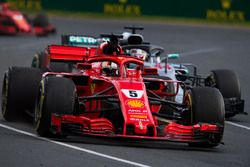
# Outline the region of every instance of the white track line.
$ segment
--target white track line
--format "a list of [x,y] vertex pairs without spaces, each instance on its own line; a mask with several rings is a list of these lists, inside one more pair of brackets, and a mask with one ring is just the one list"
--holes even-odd
[[249,127],[235,123],[230,121],[226,121],[226,123],[234,126],[248,130],[250,130],[250,127]]
[[104,154],[90,150],[75,146],[52,140],[51,140],[47,138],[40,137],[34,134],[21,130],[5,125],[0,123],[0,127],[16,132],[22,134],[38,139],[49,142],[55,144],[59,145],[76,150],[87,153],[98,156],[109,159],[116,161],[117,161],[131,165],[141,167],[150,167],[150,166],[135,162],[127,160],[112,156],[105,154]]

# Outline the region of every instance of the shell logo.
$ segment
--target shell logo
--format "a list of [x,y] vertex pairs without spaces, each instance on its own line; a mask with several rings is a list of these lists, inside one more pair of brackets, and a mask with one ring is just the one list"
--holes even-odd
[[137,100],[131,100],[127,102],[127,104],[129,107],[142,108],[144,105],[143,101]]

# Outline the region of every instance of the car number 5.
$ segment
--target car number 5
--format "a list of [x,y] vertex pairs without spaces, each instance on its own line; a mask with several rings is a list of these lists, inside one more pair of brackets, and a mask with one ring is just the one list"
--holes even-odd
[[138,97],[138,96],[137,92],[133,90],[129,90],[129,96],[134,98],[137,97]]

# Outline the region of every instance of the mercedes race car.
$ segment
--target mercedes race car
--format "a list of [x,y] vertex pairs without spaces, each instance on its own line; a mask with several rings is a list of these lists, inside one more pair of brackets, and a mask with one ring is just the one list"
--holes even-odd
[[[135,30],[143,30],[143,27],[128,26],[124,29],[129,29],[133,32],[124,32],[123,34],[124,38],[120,42],[124,51],[125,52],[130,53],[131,56],[135,56],[144,60],[145,60],[144,66],[149,67],[158,68],[152,75],[164,76],[174,80],[185,82],[187,87],[214,87],[220,90],[223,96],[226,110],[226,117],[231,117],[237,114],[248,114],[244,110],[244,101],[241,97],[241,92],[240,83],[237,75],[234,71],[227,69],[221,69],[211,70],[209,75],[205,76],[198,75],[198,70],[196,66],[189,63],[185,63],[177,64],[169,62],[169,59],[177,59],[179,56],[179,54],[170,54],[164,55],[164,50],[162,47],[156,46],[144,41],[142,34],[137,34]],[[183,92],[181,89],[176,97],[176,101],[182,101]]]
[[52,25],[50,23],[47,16],[43,13],[41,13],[35,16],[34,19],[31,19],[26,15],[20,12],[15,10],[11,10],[8,3],[1,3],[0,1],[0,34],[9,35],[15,35],[19,33],[34,34],[38,36],[45,36],[49,34],[54,33],[56,32],[56,28]]
[[[112,41],[104,43],[97,48],[83,47],[60,45],[50,45],[47,49],[51,62],[69,62],[73,63],[76,70],[69,72],[48,72],[42,73],[40,69],[36,68],[22,67],[10,67],[6,72],[4,76],[2,92],[2,113],[4,118],[9,121],[15,121],[23,112],[28,113],[33,116],[37,133],[41,136],[48,137],[65,137],[69,135],[92,136],[115,138],[127,138],[132,139],[166,141],[183,142],[188,143],[192,146],[205,147],[213,147],[218,146],[221,142],[223,137],[225,112],[223,97],[218,89],[211,87],[194,87],[190,89],[186,89],[185,83],[175,80],[167,80],[160,77],[150,77],[151,70],[144,70],[144,60],[134,57],[122,52],[118,46],[117,40],[113,35],[109,37]],[[181,103],[175,101],[174,98],[178,93],[181,87],[183,91],[183,99]]]

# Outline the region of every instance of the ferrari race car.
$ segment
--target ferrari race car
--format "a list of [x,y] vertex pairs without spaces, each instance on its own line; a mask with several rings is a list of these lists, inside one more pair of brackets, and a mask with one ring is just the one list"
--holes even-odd
[[[176,64],[169,62],[169,59],[177,59],[179,56],[179,54],[172,54],[164,55],[164,48],[158,46],[152,45],[148,42],[144,42],[143,35],[135,33],[138,30],[143,30],[143,27],[128,26],[124,29],[129,29],[133,32],[126,32],[122,33],[122,38],[119,38],[119,44],[122,51],[128,55],[136,57],[140,59],[144,60],[144,71],[151,71],[143,77],[153,77],[165,79],[170,80],[176,80],[180,81],[185,82],[187,88],[189,89],[193,87],[214,87],[220,90],[223,96],[226,110],[225,115],[227,117],[231,117],[237,114],[247,114],[244,110],[244,100],[242,100],[241,95],[240,83],[238,77],[234,71],[226,69],[220,69],[212,70],[208,76],[202,76],[197,73],[198,69],[195,65],[186,63]],[[39,68],[44,71],[65,72],[71,72],[74,68],[71,63],[59,62],[49,62],[49,55],[48,50],[44,52],[36,53],[32,61],[32,67]],[[92,48],[91,55],[95,55],[95,49],[104,42],[106,42],[110,39],[105,37],[97,38],[79,35],[62,35],[62,45],[83,47],[87,47]],[[180,86],[178,93],[175,97],[176,102],[182,102],[184,94],[184,92]]]
[[[124,32],[123,34],[124,38],[120,42],[124,51],[132,56],[135,56],[144,60],[145,60],[144,66],[149,67],[158,68],[152,75],[164,76],[174,80],[185,82],[187,87],[214,87],[219,89],[224,98],[225,107],[226,111],[226,117],[231,117],[237,114],[248,114],[244,110],[244,100],[241,99],[241,92],[240,83],[237,75],[234,71],[227,69],[221,69],[211,70],[209,75],[205,76],[198,75],[198,70],[196,66],[192,64],[188,63],[175,64],[168,61],[170,59],[177,59],[179,56],[179,54],[170,54],[164,55],[164,49],[161,47],[152,45],[148,42],[144,42],[142,35],[136,33],[136,30],[143,30],[142,27],[129,26],[124,29],[129,29],[133,32]],[[183,92],[181,89],[176,97],[176,101],[182,101]]]
[[[117,40],[105,44],[97,48],[57,45],[50,45],[47,50],[51,62],[69,62],[74,63],[77,70],[69,72],[48,72],[42,73],[40,69],[36,68],[22,67],[10,67],[4,75],[2,94],[2,113],[4,118],[8,121],[15,121],[23,111],[34,117],[35,126],[37,133],[41,136],[48,137],[52,136],[57,137],[71,135],[90,136],[94,136],[114,138],[124,138],[146,140],[153,140],[183,142],[188,143],[193,146],[206,147],[214,147],[219,145],[223,137],[225,111],[223,97],[218,89],[211,87],[194,87],[187,90],[184,83],[176,80],[167,80],[155,77],[142,77],[151,71],[144,71],[144,61],[121,52],[118,48],[115,49],[110,45],[117,44]],[[184,90],[182,103],[175,102],[174,98],[178,93],[180,87]]]
[[18,11],[12,10],[9,8],[9,4],[7,3],[1,3],[0,1],[0,34],[11,35],[15,35],[18,33],[32,33],[38,36],[45,36],[49,34],[54,33],[56,32],[56,28],[52,25],[50,24],[47,16],[43,13],[38,14],[33,20],[29,18],[28,17],[28,16]]

